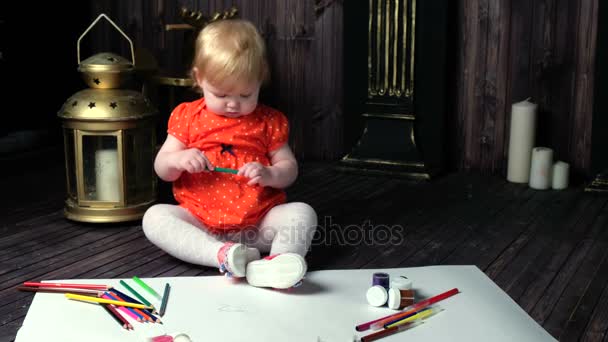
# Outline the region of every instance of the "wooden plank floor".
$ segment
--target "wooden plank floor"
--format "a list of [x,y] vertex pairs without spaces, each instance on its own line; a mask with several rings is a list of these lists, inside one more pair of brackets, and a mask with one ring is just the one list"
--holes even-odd
[[[428,183],[416,183],[402,179],[339,173],[328,164],[307,164],[302,167],[300,179],[288,191],[290,201],[305,201],[318,210],[320,228],[308,257],[310,270],[403,267],[442,264],[476,264],[552,335],[563,341],[608,341],[608,198],[586,193],[579,187],[563,191],[533,191],[525,186],[507,183],[502,178],[467,174],[451,174]],[[0,225],[0,341],[13,340],[34,295],[15,291],[17,285],[28,280],[67,278],[104,278],[211,275],[217,274],[215,269],[186,264],[167,255],[148,242],[143,235],[139,223],[96,225],[68,221],[63,217],[64,179],[62,165],[57,163],[44,166],[41,170],[9,175],[0,181],[4,194],[0,200],[3,210]],[[362,238],[364,231],[373,231],[374,243]]]

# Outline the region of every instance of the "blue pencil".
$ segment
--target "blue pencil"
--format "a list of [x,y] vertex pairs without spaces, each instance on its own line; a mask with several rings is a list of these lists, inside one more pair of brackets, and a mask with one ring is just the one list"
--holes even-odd
[[[144,304],[139,301],[129,296],[114,288],[111,288],[110,290],[122,299],[128,302],[140,304]],[[146,309],[139,309],[141,310],[150,316],[153,320],[157,322],[162,323],[160,319],[153,314],[152,310]]]
[[[144,321],[145,321],[144,317],[142,315],[132,308],[128,307],[124,307],[128,310],[137,316],[139,320]],[[109,292],[104,292],[104,294],[113,300],[120,300],[115,296],[113,295]]]

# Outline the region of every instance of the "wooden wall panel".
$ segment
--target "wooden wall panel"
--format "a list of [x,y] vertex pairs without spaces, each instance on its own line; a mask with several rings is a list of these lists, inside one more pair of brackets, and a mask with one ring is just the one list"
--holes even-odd
[[457,25],[462,25],[458,33],[460,43],[457,47],[458,66],[462,73],[457,77],[458,111],[457,117],[448,129],[458,132],[450,134],[450,159],[458,169],[482,171],[488,173],[505,174],[509,139],[510,105],[529,97],[539,105],[536,140],[536,146],[546,146],[554,149],[556,158],[571,163],[575,174],[586,175],[590,169],[591,125],[593,94],[594,59],[597,19],[597,0],[515,0],[511,1],[461,0],[459,4]]
[[571,141],[568,152],[574,163],[576,169],[583,170],[587,173],[590,171],[591,163],[591,139],[592,127],[594,82],[597,29],[598,0],[581,0],[579,10],[575,50],[576,62],[574,76],[575,81],[574,86],[576,90],[574,96],[571,107],[573,113],[572,128],[570,132]]
[[[164,31],[164,25],[170,23],[180,23],[179,10],[182,6],[208,14],[229,9],[233,5],[238,8],[240,17],[252,21],[261,31],[267,43],[272,74],[271,84],[263,91],[262,99],[286,113],[290,120],[292,131],[290,143],[299,158],[333,160],[343,156],[342,87],[342,1],[296,0],[213,0],[209,1],[195,0],[184,1],[166,0],[133,0],[124,2],[106,0],[95,2],[91,7],[91,19],[103,11],[128,33],[139,48],[149,50],[163,68],[174,72],[184,66],[183,43],[183,31]],[[117,41],[102,31],[97,33],[94,39],[99,46],[109,46]],[[129,53],[123,45],[119,51],[124,54]]]
[[[448,65],[455,69],[448,101],[453,106],[447,111],[448,161],[453,169],[481,171],[487,173],[506,174],[508,138],[511,104],[529,97],[540,106],[536,144],[554,148],[556,158],[572,163],[574,173],[587,174],[590,168],[592,97],[598,0],[458,0],[452,7],[449,38],[455,40]],[[272,82],[264,92],[264,100],[284,111],[292,124],[291,144],[300,159],[337,160],[352,148],[343,144],[344,137],[353,133],[345,132],[344,124],[343,75],[344,58],[342,49],[343,35],[343,2],[339,0],[153,0],[101,0],[90,3],[91,20],[104,11],[127,31],[138,47],[148,49],[164,67],[177,68],[176,64],[184,65],[183,36],[175,32],[164,32],[164,24],[180,22],[178,14],[181,6],[209,13],[225,10],[234,5],[238,8],[241,17],[252,21],[259,27],[267,41],[273,74]],[[97,45],[110,46],[112,38],[101,30],[91,38]],[[127,53],[126,45],[121,45],[120,51]]]

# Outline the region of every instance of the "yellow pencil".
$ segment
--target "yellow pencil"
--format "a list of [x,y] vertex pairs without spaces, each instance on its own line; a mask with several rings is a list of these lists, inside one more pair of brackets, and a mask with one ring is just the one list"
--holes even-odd
[[132,303],[124,301],[113,300],[95,297],[66,293],[65,296],[70,299],[80,300],[84,301],[101,303],[106,304],[113,304],[119,306],[124,306],[143,309],[154,309],[150,306],[147,306],[142,304]]
[[421,311],[416,314],[401,320],[388,324],[384,326],[386,328],[390,328],[419,320],[423,320],[444,310],[443,308],[428,308]]

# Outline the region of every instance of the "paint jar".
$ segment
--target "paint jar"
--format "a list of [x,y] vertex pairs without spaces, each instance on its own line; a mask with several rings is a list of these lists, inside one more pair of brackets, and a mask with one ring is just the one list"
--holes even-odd
[[379,285],[374,285],[368,289],[366,296],[368,303],[373,306],[379,307],[385,305],[387,301],[388,297],[388,292],[383,286]]
[[395,288],[391,288],[388,292],[388,307],[396,310],[400,310],[406,307],[414,304],[414,291],[410,289],[406,290],[403,290]]
[[395,288],[403,290],[408,290],[412,289],[412,282],[411,280],[407,278],[402,276],[403,277],[394,278],[390,283],[390,288]]
[[189,336],[189,335],[182,333],[178,334],[174,337],[174,342],[191,342],[192,340]]
[[167,334],[149,338],[147,341],[150,342],[190,342],[193,340],[187,334],[183,333],[177,333],[179,334],[175,334],[167,335]]
[[379,285],[383,287],[387,290],[389,289],[389,274],[381,272],[378,272],[373,274],[372,286],[377,285]]

